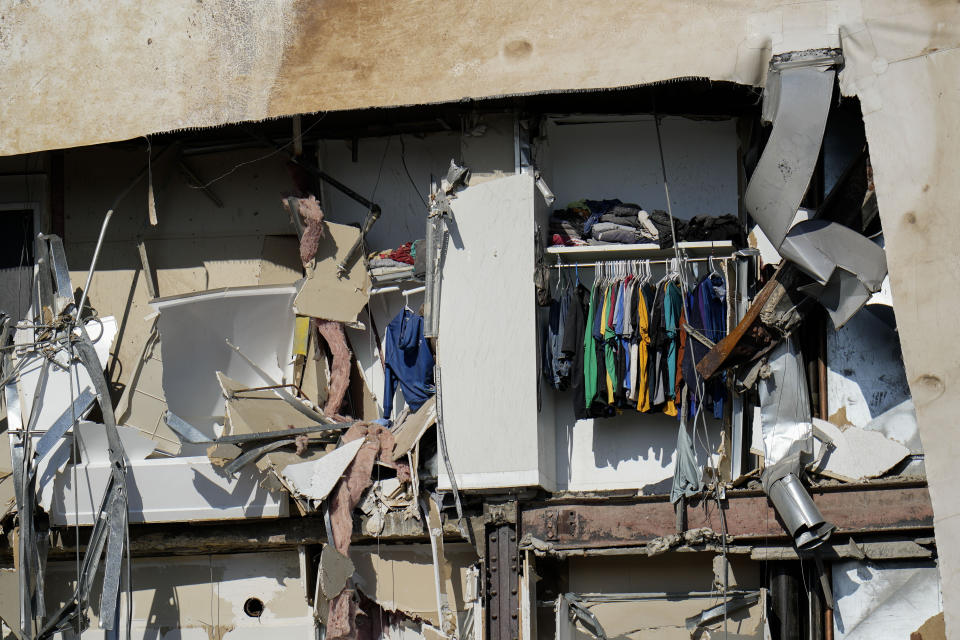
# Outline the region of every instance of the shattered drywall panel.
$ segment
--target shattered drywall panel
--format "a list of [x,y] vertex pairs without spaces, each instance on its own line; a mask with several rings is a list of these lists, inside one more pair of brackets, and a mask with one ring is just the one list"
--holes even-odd
[[924,458],[924,449],[920,438],[916,412],[913,400],[909,399],[899,404],[873,419],[864,426],[865,430],[878,432],[890,439],[904,445],[910,450],[911,460],[900,472],[905,475],[925,475]]
[[326,222],[323,224],[324,234],[320,240],[313,267],[307,267],[307,274],[293,302],[294,311],[299,315],[341,322],[356,322],[358,314],[368,302],[370,288],[370,277],[362,255],[355,255],[349,269],[343,277],[338,277],[338,265],[344,261],[360,234],[360,230],[351,226]]
[[437,417],[436,404],[436,395],[429,399],[415,412],[409,415],[405,420],[394,426],[393,433],[395,440],[392,458],[395,461],[405,458],[408,453],[420,440],[426,430],[436,424]]
[[317,503],[325,499],[356,456],[365,439],[360,438],[347,443],[328,453],[318,460],[286,465],[281,472],[282,477],[293,491]]
[[[272,390],[248,391],[248,385],[238,383],[220,372],[216,373],[225,401],[226,417],[230,428],[229,435],[316,426],[316,422],[300,412]],[[255,387],[267,386],[263,384],[254,384]]]
[[850,426],[844,429],[839,428],[831,423],[814,418],[813,427],[833,443],[814,466],[810,469],[817,473],[849,482],[853,482],[880,476],[900,462],[910,454],[910,450],[905,446],[888,438],[882,433]]
[[[133,608],[132,637],[162,640],[221,640],[228,639],[253,640],[267,636],[308,640],[316,638],[311,608],[307,604],[297,551],[238,554],[205,554],[193,556],[135,557],[132,564]],[[47,597],[48,608],[59,607],[73,590],[77,566],[71,561],[52,561],[48,564]],[[263,604],[263,612],[258,618],[246,614],[243,606],[253,598]],[[83,636],[98,637],[98,610],[91,608],[91,628]],[[126,613],[125,598],[121,598],[121,617]]]
[[[215,438],[214,425],[222,420],[225,405],[216,374],[222,372],[239,383],[252,387],[289,382],[292,375],[291,358],[294,323],[294,316],[290,307],[295,290],[291,285],[229,289],[188,296],[158,299],[152,303],[160,313],[158,327],[163,347],[163,385],[169,410],[210,436]],[[264,371],[268,381],[228,345],[227,340]],[[197,445],[183,445],[184,452]]]
[[937,568],[934,562],[862,562],[853,560],[834,563],[832,570],[832,585],[835,602],[834,621],[834,637],[838,640],[873,640],[889,638],[906,638],[929,618],[943,609]]
[[[430,546],[426,544],[404,544],[400,545],[372,546],[352,545],[348,553],[356,568],[354,583],[359,590],[388,611],[400,611],[410,616],[425,620],[434,626],[439,626],[433,564]],[[467,611],[468,605],[465,601],[465,594],[470,593],[468,567],[477,561],[476,552],[471,545],[463,543],[444,544],[445,556],[452,568],[452,577],[446,588],[452,608],[461,615]]]
[[[288,499],[286,493],[260,487],[260,474],[254,469],[246,469],[231,477],[205,457],[181,457],[128,462],[129,522],[181,522],[268,517],[282,517],[288,515]],[[66,466],[56,474],[46,473],[38,481],[40,504],[50,515],[51,523],[59,526],[73,524],[79,519],[79,524],[92,524],[109,477],[110,467],[107,462]],[[68,456],[70,447],[64,447]]]

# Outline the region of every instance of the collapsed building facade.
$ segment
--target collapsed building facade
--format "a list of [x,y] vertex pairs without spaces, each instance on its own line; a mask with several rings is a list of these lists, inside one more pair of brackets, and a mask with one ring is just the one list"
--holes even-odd
[[[339,38],[361,27],[328,7],[214,8],[182,9],[199,39],[218,69],[230,91],[196,95],[191,109],[160,100],[155,111],[114,97],[93,109],[72,108],[61,132],[48,108],[4,134],[0,165],[4,412],[2,501],[6,553],[0,576],[0,616],[5,634],[20,638],[102,636],[230,638],[274,633],[302,637],[556,638],[751,637],[794,638],[937,637],[953,627],[949,417],[957,348],[937,336],[946,283],[958,267],[950,246],[952,124],[956,122],[956,8],[817,3],[684,11],[683,33],[719,53],[695,57],[665,36],[675,17],[582,6],[597,25],[644,24],[647,36],[618,66],[592,38],[567,25],[568,46],[558,52],[536,7],[473,24],[475,41],[494,43],[489,57],[432,38],[417,38],[421,65],[452,61],[442,84],[380,54],[369,60]],[[143,51],[125,51],[136,70],[183,44],[160,23]],[[295,14],[303,31],[324,23],[344,29],[313,53],[289,30]],[[411,5],[384,19],[400,34],[433,21]],[[144,80],[143,93],[191,86],[164,66],[161,80]],[[334,49],[354,60],[354,73],[324,77]],[[80,7],[54,23],[69,31],[93,18]],[[35,17],[11,8],[9,33],[23,33]],[[320,98],[304,79],[340,81],[340,89]],[[221,46],[228,25],[257,44]],[[6,104],[5,123],[32,104],[28,96]],[[114,55],[80,49],[78,69]],[[103,89],[114,87],[110,72],[90,72]],[[109,105],[122,107],[112,128],[104,123]]]

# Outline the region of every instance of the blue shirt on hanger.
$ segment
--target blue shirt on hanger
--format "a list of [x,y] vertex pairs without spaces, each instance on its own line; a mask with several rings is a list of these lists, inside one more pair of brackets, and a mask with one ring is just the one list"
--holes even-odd
[[423,317],[405,307],[387,326],[385,336],[385,373],[383,411],[384,418],[390,419],[393,406],[393,399],[398,383],[402,391],[404,399],[412,411],[418,410],[435,392],[433,375],[434,359],[423,333]]

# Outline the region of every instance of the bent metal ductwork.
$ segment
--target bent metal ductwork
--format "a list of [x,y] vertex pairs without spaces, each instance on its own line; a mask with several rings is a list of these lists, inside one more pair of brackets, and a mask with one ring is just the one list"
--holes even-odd
[[774,123],[772,132],[745,193],[745,207],[781,255],[794,264],[815,281],[799,289],[819,301],[827,310],[836,327],[842,327],[880,287],[887,271],[884,249],[859,233],[837,222],[815,219],[793,222],[815,169],[821,147],[832,96],[837,67],[844,63],[840,51],[818,49],[777,55],[771,60],[763,104],[763,120]]

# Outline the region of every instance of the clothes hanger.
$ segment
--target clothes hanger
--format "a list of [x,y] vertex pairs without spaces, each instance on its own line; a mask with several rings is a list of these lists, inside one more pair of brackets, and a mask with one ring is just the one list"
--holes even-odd
[[710,255],[708,259],[708,264],[710,271],[710,275],[713,276],[723,277],[722,275],[716,267],[714,260],[714,256]]
[[418,288],[414,289],[409,289],[402,292],[404,300],[404,309],[412,314],[416,313],[410,308],[409,303],[409,296],[415,293],[422,291],[424,289]]
[[673,272],[673,266],[676,258],[670,258],[666,264],[665,262],[665,275],[656,283],[658,288],[666,282],[671,279]]

